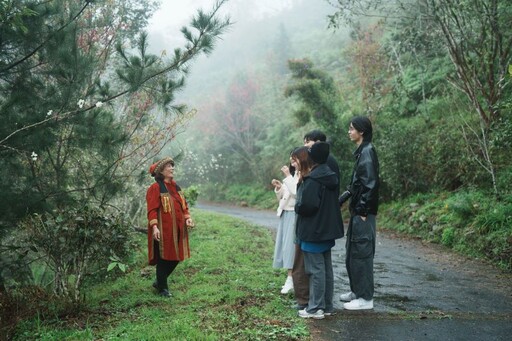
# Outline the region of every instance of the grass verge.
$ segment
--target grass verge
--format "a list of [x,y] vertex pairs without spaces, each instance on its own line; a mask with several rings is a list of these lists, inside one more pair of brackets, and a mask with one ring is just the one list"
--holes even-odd
[[[309,333],[306,322],[296,316],[296,311],[289,308],[293,297],[280,295],[279,291],[285,276],[284,271],[275,270],[271,266],[273,243],[270,231],[229,217],[193,209],[196,227],[191,233],[190,238],[192,257],[180,264],[170,278],[169,285],[174,296],[170,300],[157,296],[151,285],[154,279],[154,268],[146,266],[146,254],[140,254],[137,263],[127,274],[115,280],[88,287],[86,300],[80,310],[66,315],[56,314],[52,317],[36,318],[20,321],[16,330],[13,340],[309,340]],[[145,236],[140,234],[140,244],[145,245]]]

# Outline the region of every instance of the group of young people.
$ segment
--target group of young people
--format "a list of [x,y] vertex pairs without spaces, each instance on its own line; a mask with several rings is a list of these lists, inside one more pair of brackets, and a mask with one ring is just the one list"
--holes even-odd
[[340,295],[340,300],[347,302],[342,306],[348,310],[373,309],[374,282],[373,277],[373,260],[375,252],[376,226],[376,217],[378,209],[379,165],[376,151],[372,143],[373,128],[370,120],[366,117],[358,116],[351,120],[348,132],[349,138],[358,146],[353,154],[355,159],[350,183],[345,191],[340,195],[340,171],[336,159],[331,155],[325,134],[317,130],[311,131],[304,136],[304,146],[294,149],[290,155],[290,165],[280,168],[284,175],[283,182],[273,178],[272,183],[279,203],[277,213],[280,219],[277,231],[273,267],[287,269],[287,278],[281,290],[284,295],[293,290],[299,317],[321,319],[335,313],[333,301],[334,291],[334,280],[331,256],[331,250],[336,240],[344,236],[344,227],[341,215],[341,206],[349,199],[350,218],[346,236],[346,265],[351,291]]
[[[276,239],[273,267],[287,269],[287,278],[281,290],[284,295],[294,291],[299,317],[320,319],[335,313],[333,301],[334,289],[334,280],[331,256],[331,250],[336,240],[344,236],[344,227],[341,215],[341,207],[345,201],[349,200],[350,219],[346,235],[346,264],[350,285],[350,291],[339,296],[345,302],[344,308],[350,310],[372,309],[374,288],[373,277],[373,258],[375,253],[376,217],[378,209],[379,167],[376,151],[372,144],[373,126],[368,118],[359,116],[351,119],[348,136],[357,146],[351,180],[346,190],[340,196],[340,171],[336,159],[331,155],[325,134],[317,130],[312,131],[304,136],[304,146],[297,148],[290,153],[290,166],[282,166],[284,181],[272,180],[279,203],[277,212],[280,218]],[[168,278],[180,262],[190,257],[188,230],[194,226],[185,197],[174,179],[174,159],[167,157],[149,166],[149,172],[155,181],[148,189],[146,194],[148,225],[148,256],[150,265],[156,265],[156,279],[153,284],[159,295],[166,297],[172,296],[167,283]]]

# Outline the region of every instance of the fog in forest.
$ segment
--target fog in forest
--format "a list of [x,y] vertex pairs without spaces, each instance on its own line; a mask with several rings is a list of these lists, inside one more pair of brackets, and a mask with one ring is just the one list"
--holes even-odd
[[[284,95],[292,77],[287,60],[309,59],[314,66],[333,77],[346,67],[342,52],[349,39],[346,30],[333,30],[328,28],[328,16],[336,11],[326,0],[231,0],[220,8],[221,17],[229,17],[232,24],[217,42],[211,54],[207,56],[203,55],[191,62],[184,90],[176,94],[174,104],[184,104],[194,113],[193,117],[177,134],[176,138],[161,152],[173,156],[182,155],[184,159],[176,177],[184,184],[196,184],[198,177],[208,182],[213,181],[210,176],[221,164],[235,172],[238,184],[255,181],[262,186],[268,185],[267,177],[280,176],[279,171],[282,164],[288,161],[287,150],[302,141],[303,134],[314,126],[299,126],[291,133],[288,128],[295,125],[293,114],[299,102]],[[150,51],[157,55],[171,55],[174,49],[184,47],[184,41],[180,28],[189,24],[193,15],[200,9],[209,12],[215,5],[215,0],[199,0],[195,1],[163,1],[160,8],[153,16],[148,27]],[[217,176],[214,182],[227,184],[228,180]],[[288,135],[286,141],[281,140],[284,135]]]
[[[185,90],[177,96],[178,101],[182,101],[192,107],[200,106],[200,99],[213,95],[212,90],[224,87],[230,78],[242,71],[252,69],[263,63],[279,41],[279,37],[283,31],[289,40],[287,58],[309,58],[315,61],[320,54],[323,47],[340,44],[340,32],[335,33],[327,29],[327,15],[332,14],[334,10],[326,1],[320,0],[232,0],[222,6],[221,12],[225,16],[229,16],[233,24],[217,43],[213,52],[208,56],[203,56],[193,61]],[[150,37],[150,48],[154,54],[161,54],[164,50],[169,53],[183,42],[179,28],[187,24],[198,9],[209,10],[215,5],[215,0],[197,0],[195,1],[164,1],[151,20],[148,30]]]

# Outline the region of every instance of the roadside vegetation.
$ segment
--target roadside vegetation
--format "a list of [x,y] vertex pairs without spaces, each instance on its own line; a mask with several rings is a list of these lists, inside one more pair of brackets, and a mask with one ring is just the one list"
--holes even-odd
[[498,201],[478,191],[461,192],[452,193],[420,194],[406,198],[408,199],[382,205],[379,215],[379,224],[383,227],[419,237],[423,239],[444,245],[464,255],[489,261],[503,270],[512,271],[512,195]]
[[224,216],[193,209],[196,225],[190,236],[192,257],[179,265],[176,271],[170,278],[171,300],[158,297],[151,286],[154,279],[154,267],[147,266],[146,251],[146,235],[135,233],[137,256],[124,274],[104,279],[99,283],[92,281],[85,286],[85,298],[80,305],[68,305],[56,297],[43,294],[40,290],[23,290],[12,296],[16,301],[1,301],[2,311],[2,321],[11,320],[12,324],[0,331],[14,340],[226,340],[309,340],[309,332],[305,321],[297,317],[295,309],[291,309],[292,297],[279,294],[282,279],[284,274],[271,266],[273,243],[271,231]]

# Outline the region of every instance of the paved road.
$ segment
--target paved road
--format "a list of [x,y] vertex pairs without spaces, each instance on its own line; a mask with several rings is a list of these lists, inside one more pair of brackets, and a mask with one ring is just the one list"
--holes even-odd
[[[426,243],[416,239],[403,237],[389,231],[377,231],[377,249],[375,259],[375,294],[373,311],[347,311],[342,309],[342,302],[335,300],[335,308],[340,309],[337,315],[323,320],[310,322],[311,331],[314,340],[486,340],[512,340],[512,274],[502,272],[483,262],[462,257],[438,245]],[[227,214],[265,227],[276,229],[279,220],[274,211],[258,210],[240,207],[200,203],[197,208]],[[348,291],[348,280],[344,264],[344,248],[345,238],[337,241],[332,254],[335,279],[335,293],[342,293]]]

